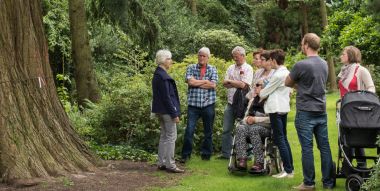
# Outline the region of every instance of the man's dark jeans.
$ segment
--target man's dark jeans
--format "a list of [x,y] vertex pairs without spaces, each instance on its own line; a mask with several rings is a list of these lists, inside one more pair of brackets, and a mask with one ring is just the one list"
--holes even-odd
[[212,134],[213,126],[215,115],[215,104],[213,104],[202,108],[190,106],[188,106],[188,117],[187,126],[185,131],[183,147],[182,152],[182,158],[189,158],[192,152],[193,137],[194,135],[196,125],[199,118],[202,118],[204,129],[204,138],[203,143],[201,149],[201,155],[204,156],[211,156],[212,152],[213,152],[212,147]]
[[315,185],[315,172],[313,150],[313,133],[315,137],[318,149],[320,150],[322,175],[322,181],[324,186],[328,186],[333,187],[333,180],[332,175],[333,169],[333,165],[330,147],[328,138],[327,121],[327,114],[324,112],[312,112],[302,111],[298,110],[296,114],[295,123],[296,128],[299,140],[301,145],[302,151],[302,162],[304,181],[304,185]]

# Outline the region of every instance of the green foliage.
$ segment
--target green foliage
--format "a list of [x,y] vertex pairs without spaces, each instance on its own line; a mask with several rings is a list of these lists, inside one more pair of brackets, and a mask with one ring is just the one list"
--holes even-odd
[[153,50],[157,47],[158,43],[158,39],[160,30],[160,25],[152,14],[147,10],[143,6],[140,0],[111,0],[113,1],[105,0],[92,0],[90,6],[91,14],[95,20],[105,18],[110,20],[113,24],[120,25],[123,31],[130,36],[131,36],[134,41],[144,48],[148,49]]
[[[194,37],[196,32],[200,29],[204,27],[196,16],[192,15],[190,11],[186,6],[183,1],[171,0],[157,0],[159,1],[142,0],[143,5],[145,10],[149,11],[152,16],[156,19],[160,26],[159,41],[159,48],[166,48],[170,50],[173,54],[173,58],[177,60],[183,59],[186,56],[184,55],[193,54],[199,47],[194,46]],[[150,51],[152,52],[156,51],[156,49]]]
[[68,11],[68,0],[43,0],[43,22],[45,26],[45,30],[47,38],[48,45],[49,51],[49,58],[54,74],[63,74],[70,73],[72,61],[71,54],[71,48],[70,27]]
[[134,148],[128,145],[108,145],[110,144],[102,145],[90,144],[90,148],[95,151],[96,155],[105,160],[122,160],[143,161],[155,161],[157,157],[149,152],[139,149]]
[[253,8],[246,0],[233,0],[235,1],[227,0],[220,0],[220,1],[224,6],[226,9],[230,11],[230,22],[234,24],[230,26],[234,32],[245,37],[247,40],[247,42],[256,42],[258,35],[258,33],[255,26],[255,21],[256,23],[255,17],[253,17],[252,13],[254,9]]
[[[100,75],[108,73],[110,77],[115,72],[124,72],[130,76],[140,72],[147,65],[147,61],[148,54],[144,50],[134,43],[128,35],[127,35],[117,26],[109,24],[105,21],[101,20],[91,27],[92,34],[92,38],[90,42],[93,53],[96,68],[102,73],[97,76],[99,77],[103,77]],[[99,82],[102,83],[102,80]]]
[[[361,190],[369,191],[374,190],[380,190],[380,159],[375,165],[372,170],[370,178],[362,185]],[[378,140],[377,143],[380,148],[380,136],[378,136]]]
[[58,74],[56,76],[57,84],[58,82],[57,89],[57,93],[60,100],[66,112],[68,112],[70,111],[72,107],[69,91],[65,84],[66,83],[70,85],[71,83],[70,79],[68,75]]
[[215,30],[211,29],[211,30],[200,31],[196,33],[196,35],[195,39],[196,39],[195,43],[198,47],[202,47],[205,46],[209,48],[210,48],[211,53],[218,57],[222,58],[227,60],[231,58],[231,53],[232,49],[236,46],[241,46],[245,48],[247,53],[249,50],[247,43],[241,35],[240,37],[236,34],[230,31],[226,30]]
[[373,64],[380,65],[380,60],[379,56],[380,54],[380,34],[378,30],[377,32],[377,27],[380,27],[380,25],[373,21],[372,17],[368,16],[367,17],[363,17],[356,15],[353,19],[351,23],[343,28],[340,36],[338,41],[341,45],[341,49],[348,45],[353,45],[359,48],[361,51],[363,59],[363,63]]
[[216,0],[201,0],[196,2],[199,4],[197,8],[198,14],[205,22],[208,27],[205,28],[217,28],[221,27],[220,28],[231,25],[231,20],[229,19],[231,15],[231,14],[223,5],[220,1]]

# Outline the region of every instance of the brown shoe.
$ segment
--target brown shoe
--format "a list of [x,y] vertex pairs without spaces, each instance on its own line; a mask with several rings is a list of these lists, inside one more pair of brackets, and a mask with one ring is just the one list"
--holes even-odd
[[294,190],[303,191],[314,191],[315,189],[315,185],[306,185],[303,183],[302,182],[299,186],[293,187]]
[[159,170],[166,170],[166,166],[164,165],[160,165],[156,168]]
[[177,166],[176,168],[167,168],[166,171],[170,173],[184,173],[185,171],[181,169],[180,170]]
[[237,160],[239,161],[238,165],[238,169],[244,170],[247,169],[247,159],[245,158],[241,158]]
[[255,172],[262,172],[264,168],[264,164],[263,163],[259,163],[257,162],[251,167],[250,171]]

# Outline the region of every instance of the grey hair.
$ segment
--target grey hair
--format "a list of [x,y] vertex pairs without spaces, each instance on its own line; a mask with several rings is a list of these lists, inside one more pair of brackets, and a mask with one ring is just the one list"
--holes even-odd
[[160,65],[166,62],[164,61],[169,58],[172,58],[172,53],[168,50],[164,49],[160,49],[162,50],[157,51],[155,61],[157,65]]
[[200,53],[204,53],[207,54],[208,58],[210,58],[211,54],[210,53],[210,49],[206,47],[201,47],[203,48],[199,49],[198,54]]
[[236,46],[232,51],[232,55],[233,54],[236,52],[244,56],[246,55],[245,49],[244,48],[240,46]]

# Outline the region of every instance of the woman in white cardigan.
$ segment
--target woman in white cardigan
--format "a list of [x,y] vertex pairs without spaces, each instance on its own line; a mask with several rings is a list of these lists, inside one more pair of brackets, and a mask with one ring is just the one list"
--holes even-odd
[[261,90],[260,95],[260,99],[267,99],[264,107],[265,113],[269,113],[269,116],[275,144],[278,146],[281,158],[283,162],[284,171],[276,175],[273,175],[273,177],[278,178],[291,178],[294,176],[293,171],[294,170],[293,161],[291,150],[287,137],[287,132],[286,128],[287,122],[287,114],[290,110],[290,93],[291,89],[284,84],[285,80],[289,73],[289,72],[285,66],[283,66],[285,58],[285,54],[283,50],[279,49],[276,49],[269,52],[264,52],[262,55],[262,59],[267,61],[271,63],[273,69],[275,70],[273,74],[265,88]]

